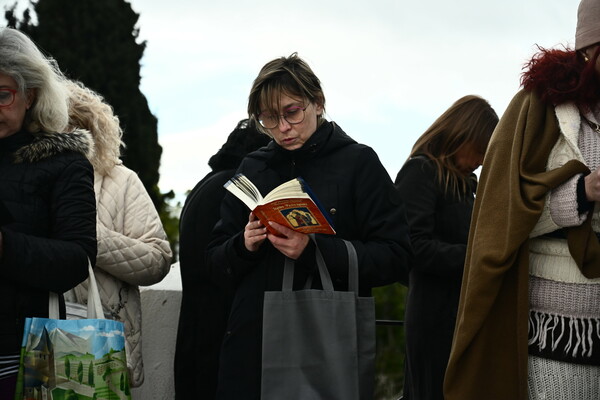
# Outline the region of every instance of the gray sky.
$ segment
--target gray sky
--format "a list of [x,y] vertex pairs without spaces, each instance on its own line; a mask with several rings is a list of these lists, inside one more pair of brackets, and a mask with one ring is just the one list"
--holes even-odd
[[246,117],[246,100],[253,80],[262,66],[272,59],[296,52],[311,65],[323,84],[328,119],[336,121],[351,137],[374,148],[393,180],[405,160],[416,138],[454,101],[466,94],[476,94],[486,98],[500,116],[518,89],[521,68],[536,50],[535,44],[545,47],[573,45],[578,0],[512,0],[492,1],[470,0],[382,0],[360,1],[348,0],[258,1],[236,0],[131,0],[132,7],[139,15],[140,38],[148,42],[142,65],[142,90],[159,122],[159,141],[163,147],[160,188],[164,192],[173,189],[180,200],[209,171],[208,160],[220,147],[239,120]]
[[140,14],[140,37],[148,41],[142,69],[142,89],[159,121],[160,142],[163,147],[160,188],[164,191],[174,189],[179,198],[209,171],[207,159],[218,150],[237,122],[245,116],[247,96],[253,80],[262,66],[272,59],[297,51],[311,66],[323,83],[328,118],[337,122],[351,137],[374,148],[393,180],[405,160],[415,140],[453,101],[466,94],[476,94],[488,99],[500,116],[519,87],[522,64],[536,51],[535,44],[547,47],[573,44],[578,0],[507,0],[497,1],[463,0],[448,1],[434,0],[314,1],[174,0],[170,2],[154,0],[131,0],[132,8]]

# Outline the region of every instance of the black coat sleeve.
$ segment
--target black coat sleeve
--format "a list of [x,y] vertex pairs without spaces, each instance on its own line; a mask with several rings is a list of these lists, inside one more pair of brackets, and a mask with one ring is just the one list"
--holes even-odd
[[74,156],[67,159],[50,192],[49,205],[51,227],[49,237],[40,237],[21,232],[11,231],[9,227],[2,228],[3,238],[3,255],[0,265],[0,276],[28,286],[60,293],[67,291],[87,278],[88,258],[94,266],[97,251],[96,238],[96,205],[93,184],[93,170],[91,164],[82,156]]
[[212,273],[206,262],[206,250],[211,238],[211,233],[215,225],[220,220],[220,208],[226,191],[222,185],[234,174],[235,168],[217,172],[212,172],[199,182],[187,197],[180,219],[180,232],[179,255],[183,286],[190,291],[198,290],[198,282],[210,282],[218,286],[229,286],[228,277],[223,281],[223,274],[219,272],[218,274]]
[[349,156],[353,163],[345,162],[343,171],[345,175],[350,176],[349,198],[340,200],[344,206],[339,210],[341,219],[352,218],[352,229],[338,232],[337,236],[317,235],[317,242],[334,280],[346,287],[348,270],[347,251],[342,239],[349,240],[354,246],[358,254],[360,292],[364,294],[369,292],[370,288],[398,282],[406,283],[409,265],[412,258],[412,251],[404,208],[388,174],[374,151],[366,146],[358,145],[361,150]]
[[249,271],[253,269],[260,260],[269,243],[264,243],[257,252],[250,252],[244,247],[243,236],[244,228],[248,221],[250,210],[237,197],[226,191],[220,210],[220,219],[216,224],[212,232],[210,241],[206,251],[206,265],[212,282],[225,288],[238,283]]

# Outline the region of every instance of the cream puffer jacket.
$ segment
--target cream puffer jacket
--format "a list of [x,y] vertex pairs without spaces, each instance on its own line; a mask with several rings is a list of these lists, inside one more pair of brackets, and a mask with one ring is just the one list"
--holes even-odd
[[[140,295],[138,286],[152,285],[162,280],[170,270],[172,251],[155,207],[136,173],[122,165],[117,165],[105,177],[95,172],[95,182],[94,186],[97,204],[97,233],[98,249],[95,273],[104,310],[109,317],[124,322],[130,382],[131,387],[141,386],[144,379],[142,354],[141,309]],[[82,304],[87,304],[87,280],[72,290],[70,298]]]

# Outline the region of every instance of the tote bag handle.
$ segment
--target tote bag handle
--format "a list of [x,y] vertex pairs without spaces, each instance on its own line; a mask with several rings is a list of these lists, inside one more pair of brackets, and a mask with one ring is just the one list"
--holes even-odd
[[348,252],[349,272],[348,283],[349,291],[354,291],[358,296],[359,288],[359,284],[358,261],[357,254],[355,248],[352,243],[346,240],[343,240]]
[[[347,250],[348,254],[349,269],[348,270],[348,289],[358,294],[359,281],[358,270],[358,260],[356,251],[352,243],[346,240],[343,240]],[[314,234],[309,234],[310,238],[314,241],[315,247],[316,261],[323,288],[325,291],[334,291],[331,277],[327,268],[322,254],[317,244]],[[293,286],[294,266],[294,261],[286,257],[284,268],[284,271],[282,287],[282,291],[291,291]],[[312,276],[309,276],[305,285],[304,289],[310,289],[312,282]]]
[[[89,259],[88,260],[88,278],[89,282],[88,289],[88,300],[87,307],[88,319],[105,319],[98,288],[94,272]],[[49,319],[59,319],[59,299],[58,294],[51,292],[49,294]]]

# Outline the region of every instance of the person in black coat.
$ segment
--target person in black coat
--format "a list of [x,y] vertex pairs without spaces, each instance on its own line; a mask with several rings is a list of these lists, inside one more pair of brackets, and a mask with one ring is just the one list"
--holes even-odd
[[63,318],[65,314],[63,293],[88,277],[88,262],[95,263],[96,253],[96,210],[93,186],[93,169],[87,158],[93,150],[93,142],[88,132],[63,133],[68,124],[67,95],[63,85],[64,78],[53,62],[44,57],[29,38],[17,30],[4,28],[0,32],[0,188],[1,219],[0,234],[0,350],[0,400],[13,399],[25,317],[48,317],[50,291],[58,294]]
[[[337,124],[324,119],[325,99],[319,80],[307,64],[295,54],[276,59],[264,66],[255,80],[249,97],[248,112],[251,119],[259,121],[261,128],[274,139],[268,146],[248,155],[237,169],[252,181],[263,195],[282,183],[300,176],[308,183],[333,223],[337,235],[315,235],[336,289],[347,290],[348,256],[343,239],[350,240],[358,252],[359,270],[359,290],[361,295],[370,295],[371,288],[396,282],[407,267],[411,254],[407,224],[398,195],[388,174],[372,149],[353,140]],[[259,399],[261,391],[262,315],[264,291],[281,290],[285,256],[296,261],[295,282],[303,282],[315,271],[315,246],[308,236],[277,224],[272,225],[282,236],[271,235],[239,198],[227,193],[221,208],[221,219],[217,224],[207,251],[207,262],[212,273],[231,281],[236,290],[221,352],[217,399]]]
[[179,239],[180,266],[182,282],[182,298],[179,321],[174,366],[175,399],[214,399],[217,385],[218,359],[233,295],[233,289],[228,281],[215,282],[205,263],[205,251],[212,229],[220,217],[219,211],[225,192],[223,185],[232,177],[244,156],[268,143],[272,139],[256,129],[252,121],[245,119],[239,122],[219,151],[209,159],[209,165],[212,169],[192,190],[187,197],[180,216]]
[[473,172],[482,164],[485,151],[493,130],[498,122],[498,117],[487,101],[479,97],[470,95],[458,100],[434,122],[416,142],[407,161],[396,176],[395,184],[405,205],[414,255],[414,262],[411,266],[405,312],[405,342],[406,348],[404,400],[443,400],[443,379],[451,348],[458,303],[477,178]]

